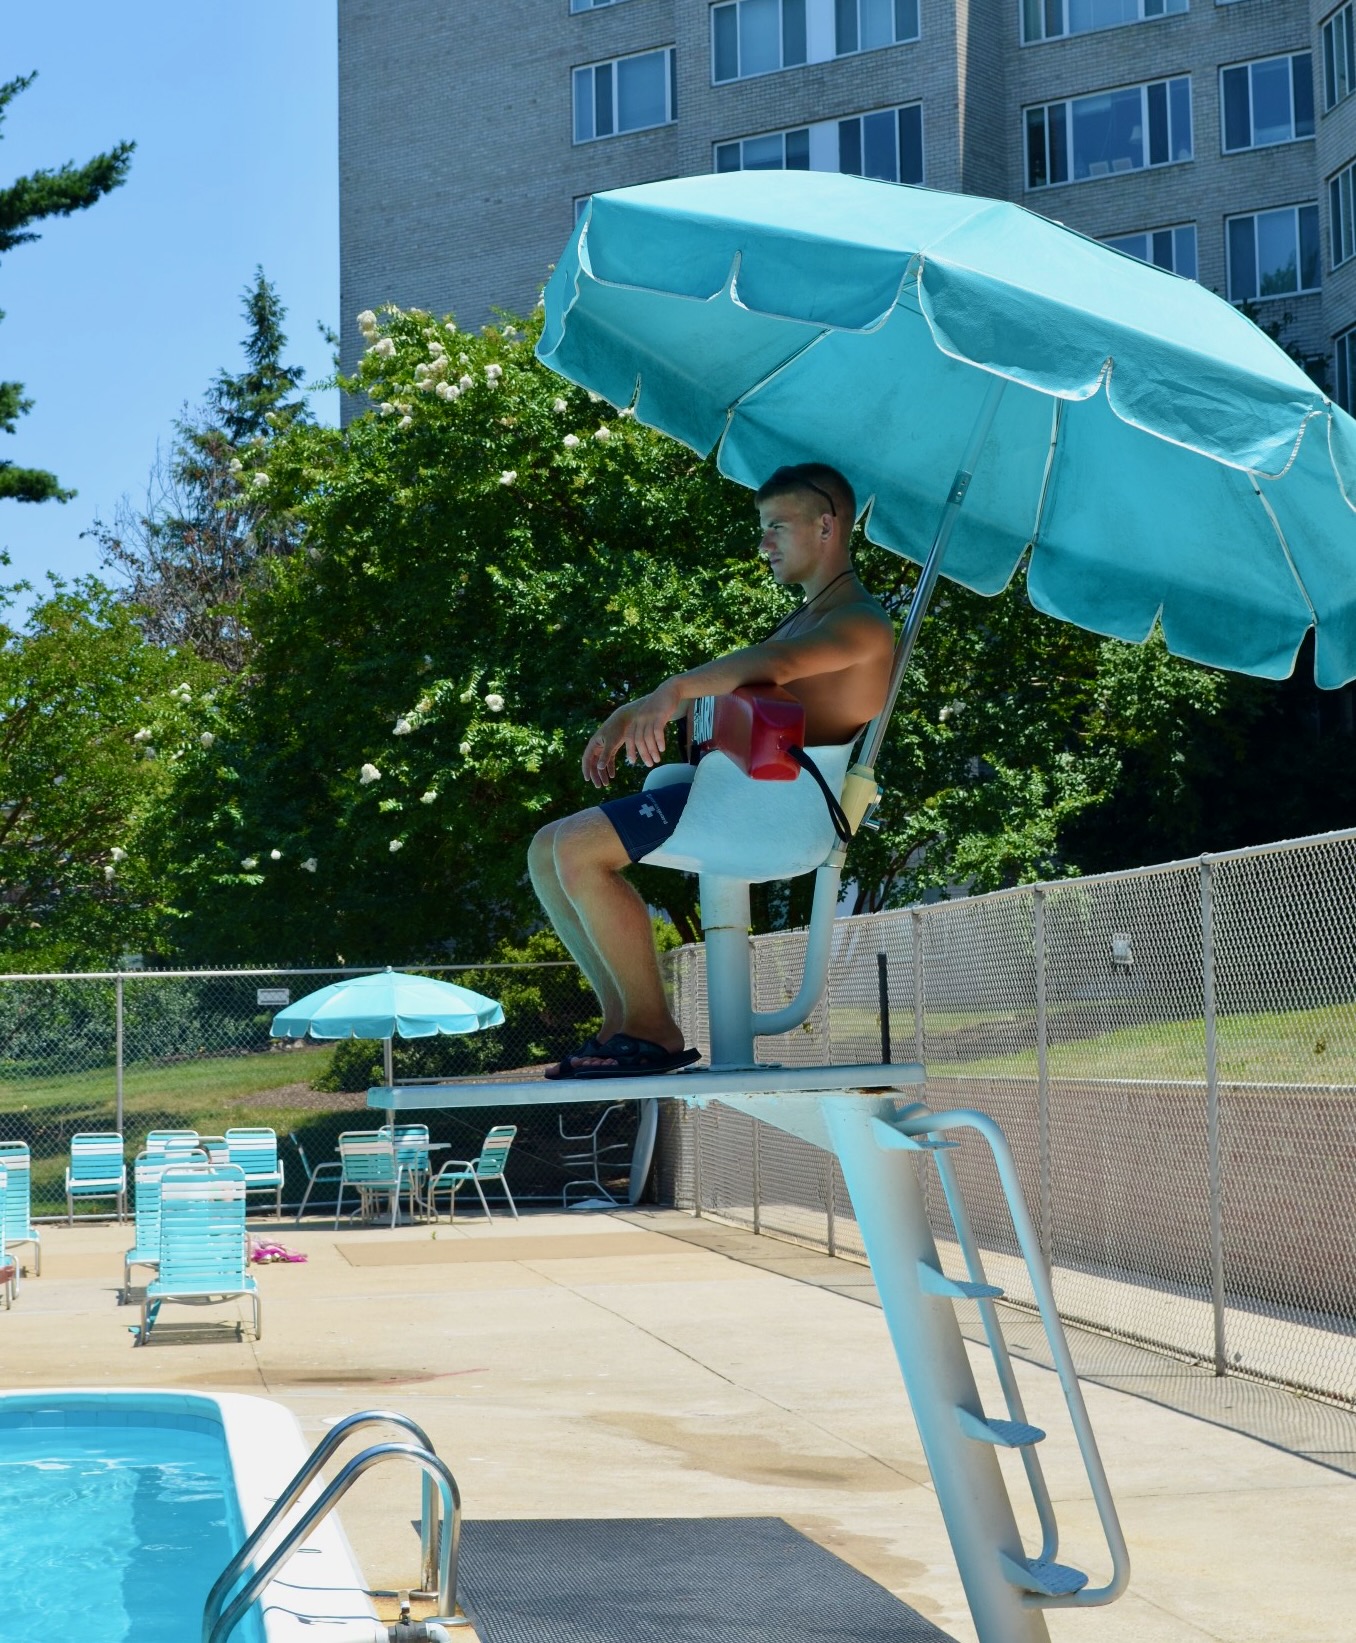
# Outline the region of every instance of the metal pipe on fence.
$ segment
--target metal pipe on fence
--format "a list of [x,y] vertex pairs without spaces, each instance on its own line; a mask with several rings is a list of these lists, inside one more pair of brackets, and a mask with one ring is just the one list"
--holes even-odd
[[921,1065],[925,1062],[924,1005],[924,978],[923,955],[924,951],[922,914],[919,909],[913,909],[911,916],[912,966],[913,976],[914,1008],[914,1060]]
[[1052,1264],[1053,1232],[1050,1103],[1046,969],[1046,891],[1038,886],[1034,891],[1033,934],[1036,997],[1037,1113],[1040,1217],[1039,1232],[1041,1251],[1048,1266]]
[[761,1195],[760,1120],[751,1119],[752,1129],[752,1230],[755,1235],[761,1234]]
[[892,1059],[891,1048],[889,987],[888,978],[888,954],[881,950],[877,954],[877,969],[881,1055],[882,1065],[889,1065]]
[[1203,855],[1200,860],[1202,967],[1207,1133],[1207,1162],[1209,1207],[1210,1271],[1213,1324],[1213,1349],[1215,1373],[1218,1378],[1228,1374],[1225,1320],[1222,1220],[1222,1167],[1216,1029],[1215,960],[1212,859]]
[[115,1064],[116,1110],[115,1130],[120,1134],[124,1128],[124,985],[123,978],[120,973],[115,980]]

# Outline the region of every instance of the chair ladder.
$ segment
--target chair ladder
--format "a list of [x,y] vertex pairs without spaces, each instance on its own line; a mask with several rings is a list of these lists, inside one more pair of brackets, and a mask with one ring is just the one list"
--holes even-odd
[[[455,1615],[461,1514],[460,1493],[452,1472],[438,1456],[423,1429],[409,1417],[390,1411],[371,1410],[356,1413],[337,1422],[323,1437],[216,1580],[203,1606],[202,1643],[223,1643],[283,1563],[333,1509],[359,1475],[387,1459],[404,1458],[417,1463],[422,1473],[420,1590],[410,1595],[437,1598],[437,1626],[466,1626],[470,1621]],[[357,1429],[380,1424],[402,1428],[416,1440],[413,1444],[387,1443],[370,1446],[351,1459],[327,1488],[293,1522],[282,1539],[261,1562],[257,1555],[347,1436]],[[246,1583],[231,1597],[231,1591],[243,1578]]]
[[[1123,1592],[1129,1576],[1128,1553],[1055,1300],[1049,1272],[1026,1204],[1010,1147],[1000,1127],[984,1113],[966,1110],[937,1113],[924,1109],[904,1112],[892,1127],[915,1143],[936,1169],[968,1277],[956,1280],[923,1262],[918,1275],[923,1289],[932,1294],[976,1303],[1006,1407],[1006,1418],[981,1418],[959,1408],[956,1415],[969,1438],[1020,1452],[1043,1538],[1039,1554],[1020,1561],[1000,1553],[1006,1578],[1023,1592],[1027,1603],[1041,1607],[1093,1606],[1112,1602]],[[1106,1585],[1090,1589],[1086,1573],[1058,1562],[1058,1526],[1036,1447],[1047,1434],[1028,1422],[996,1306],[1005,1291],[988,1282],[949,1150],[957,1144],[948,1134],[966,1129],[978,1133],[990,1148],[1064,1396],[1113,1566]]]

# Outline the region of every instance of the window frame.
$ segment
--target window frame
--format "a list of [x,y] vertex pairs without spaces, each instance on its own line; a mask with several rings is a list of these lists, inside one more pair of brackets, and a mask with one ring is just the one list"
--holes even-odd
[[[739,11],[749,0],[719,0],[708,7],[709,16],[711,77],[712,86],[726,86],[784,71],[791,68],[805,67],[809,60],[808,51],[805,59],[789,63],[785,59],[786,37],[786,7],[789,0],[776,0],[778,24],[778,62],[776,67],[745,73],[738,68],[733,76],[717,79],[717,51],[716,34],[718,13],[733,11],[735,15],[735,47],[737,64],[740,53]],[[807,9],[812,0],[801,0],[802,6]]]
[[[834,0],[834,60],[901,45],[915,43],[922,39],[922,0],[911,0],[914,10],[914,30],[912,34],[900,35],[896,33],[893,39],[880,45],[864,46],[860,44],[862,30],[861,19],[861,0]],[[846,49],[842,47],[839,29],[839,10],[844,4],[852,6],[855,12],[856,33],[859,44]],[[895,0],[895,21],[897,26],[898,17],[897,8],[898,0]]]
[[[1318,294],[1322,289],[1322,259],[1321,224],[1317,200],[1307,200],[1284,205],[1259,208],[1251,212],[1231,213],[1224,218],[1224,243],[1226,283],[1229,301],[1237,306],[1245,302],[1257,303]],[[1260,217],[1278,215],[1285,212],[1293,213],[1295,229],[1295,259],[1297,286],[1291,291],[1261,292],[1262,279],[1257,247],[1257,222]],[[1250,296],[1236,296],[1233,289],[1233,259],[1231,245],[1232,224],[1247,220],[1253,223],[1253,271],[1257,292]],[[1314,215],[1314,230],[1317,247],[1316,265],[1318,277],[1316,285],[1308,286],[1300,284],[1303,272],[1303,239],[1299,214],[1303,211],[1312,211]]]
[[[1168,224],[1104,237],[1101,242],[1124,255],[1134,257],[1134,253],[1124,250],[1120,242],[1138,238],[1145,238],[1151,256],[1136,259],[1185,279],[1199,280],[1199,231],[1197,223],[1193,221]],[[1192,237],[1192,255],[1196,271],[1189,275],[1177,267],[1177,236],[1189,231]],[[1172,236],[1173,266],[1169,267],[1152,256],[1153,242],[1160,235]]]
[[[807,153],[808,158],[810,123],[771,132],[752,133],[742,137],[724,139],[712,142],[712,174],[721,174],[718,162],[720,151],[738,147],[741,151],[741,163],[737,166],[726,170],[813,169],[809,167],[788,167],[785,162],[786,140],[804,133],[806,137]],[[783,162],[781,167],[746,167],[742,162],[742,150],[745,143],[771,140],[780,139],[782,144]]]
[[1064,26],[1060,32],[1029,35],[1027,31],[1030,10],[1034,8],[1042,13],[1043,22],[1048,16],[1051,0],[1019,0],[1019,34],[1021,47],[1033,46],[1079,38],[1092,34],[1164,21],[1170,17],[1186,15],[1190,9],[1190,0],[1183,0],[1182,4],[1169,11],[1170,0],[1165,0],[1163,11],[1150,13],[1144,8],[1154,0],[1137,0],[1139,15],[1134,18],[1073,31],[1068,28],[1069,0],[1053,0],[1059,5]]
[[[1347,0],[1327,17],[1320,26],[1323,88],[1323,113],[1328,114],[1356,91],[1356,21],[1351,0]],[[1338,72],[1337,35],[1339,22],[1342,23],[1345,47],[1342,56],[1341,68],[1345,71],[1346,90],[1337,91]]]
[[[1024,192],[1039,193],[1049,188],[1104,181],[1110,178],[1194,162],[1194,100],[1190,73],[1134,84],[1103,88],[1076,96],[1025,106],[1021,111],[1022,122],[1021,141],[1025,170]],[[1146,163],[1079,177],[1073,174],[1076,160],[1074,141],[1073,110],[1077,104],[1132,91],[1140,93],[1141,146]],[[1168,158],[1158,161],[1151,160],[1152,116],[1149,98],[1151,88],[1164,87]],[[1186,85],[1186,121],[1189,153],[1183,159],[1175,155],[1172,86]],[[1063,110],[1062,156],[1068,172],[1063,178],[1050,179],[1052,153],[1061,145],[1052,142],[1049,110]],[[1031,138],[1033,115],[1041,116],[1045,181],[1033,182]],[[1143,141],[1146,130],[1150,141]]]
[[[908,102],[879,109],[871,109],[767,132],[758,132],[712,142],[712,171],[718,173],[719,151],[754,141],[782,138],[784,157],[786,139],[805,132],[809,165],[803,169],[818,170],[820,174],[861,175],[842,171],[841,127],[851,121],[862,121],[874,115],[892,115],[895,121],[896,163],[902,172],[902,156],[900,116],[917,112],[917,143],[921,174],[920,181],[927,176],[926,126],[923,99],[913,99]],[[812,163],[816,145],[812,134],[830,135],[838,162],[831,168],[817,167]],[[905,184],[902,176],[895,179],[897,185],[920,186],[913,183]],[[781,169],[802,169],[785,165]],[[757,167],[748,169],[777,169]],[[747,169],[741,164],[737,169]]]
[[1349,414],[1356,414],[1356,326],[1352,326],[1336,334],[1333,339],[1334,367],[1334,401]]
[[[1335,270],[1356,256],[1356,160],[1352,160],[1327,179],[1329,214],[1329,238],[1330,270]],[[1339,236],[1348,248],[1339,256]]]
[[[676,47],[669,45],[628,53],[571,67],[572,121],[572,147],[662,128],[677,121],[676,76]],[[622,128],[618,123],[620,99],[618,65],[656,56],[665,57],[665,117],[658,121]],[[613,130],[601,133],[596,130],[597,103],[596,73],[603,68],[610,69]],[[592,134],[579,136],[580,114],[579,93],[580,75],[590,76],[588,103]]]
[[[1298,132],[1295,93],[1296,61],[1302,57],[1308,58],[1312,108],[1313,68],[1313,51],[1274,53],[1268,56],[1219,66],[1220,137],[1222,154],[1231,155],[1282,146],[1292,143],[1313,140],[1316,131]],[[1287,61],[1291,67],[1288,78],[1291,136],[1261,142],[1256,141],[1254,134],[1249,142],[1231,147],[1228,142],[1227,111],[1225,76],[1247,70],[1248,99],[1248,122],[1250,134],[1255,132],[1253,70],[1265,64]],[[1314,108],[1314,128],[1318,124]]]

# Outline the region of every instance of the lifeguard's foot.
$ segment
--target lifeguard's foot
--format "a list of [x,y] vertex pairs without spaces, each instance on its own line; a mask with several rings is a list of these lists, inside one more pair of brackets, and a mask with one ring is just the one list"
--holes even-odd
[[560,1061],[547,1067],[543,1075],[547,1080],[571,1079],[576,1076],[576,1062],[600,1056],[603,1052],[600,1039],[595,1035],[590,1035],[577,1049],[562,1057]]
[[700,1058],[700,1051],[694,1048],[667,1049],[660,1044],[619,1032],[601,1043],[594,1054],[572,1058],[573,1070],[570,1076],[578,1080],[641,1076],[671,1072],[691,1064]]

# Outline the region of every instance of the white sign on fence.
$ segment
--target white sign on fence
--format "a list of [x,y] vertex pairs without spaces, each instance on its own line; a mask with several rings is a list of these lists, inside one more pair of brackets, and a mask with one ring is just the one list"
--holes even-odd
[[290,1001],[290,988],[258,988],[257,993],[257,1004],[261,1007],[279,1007],[288,1005]]

